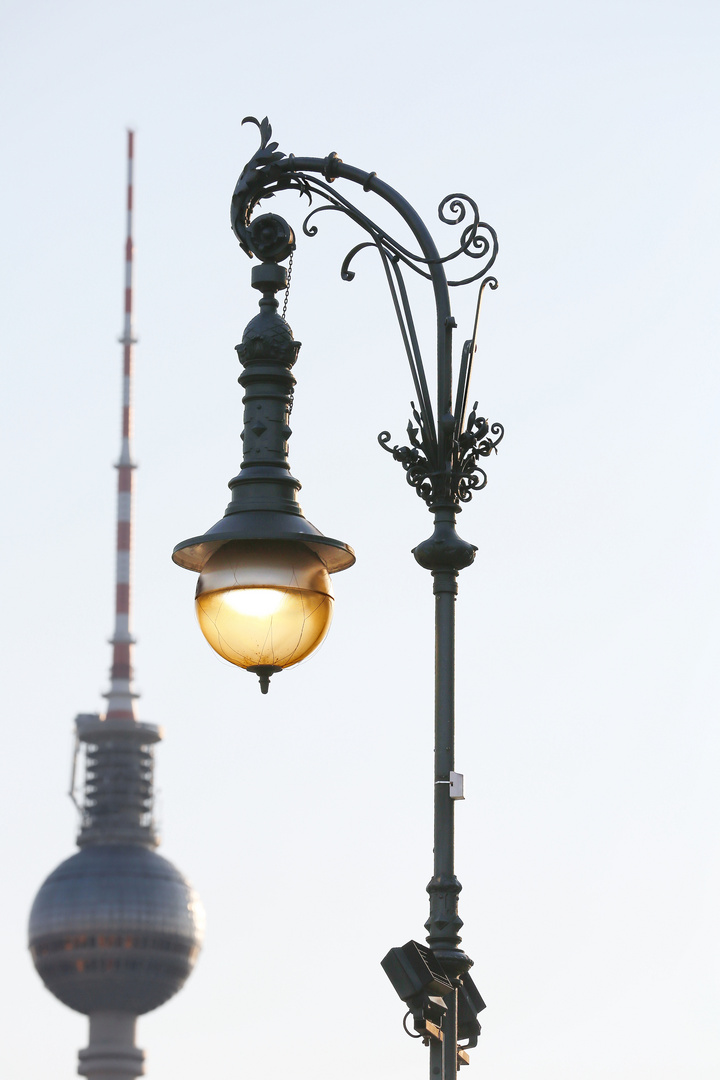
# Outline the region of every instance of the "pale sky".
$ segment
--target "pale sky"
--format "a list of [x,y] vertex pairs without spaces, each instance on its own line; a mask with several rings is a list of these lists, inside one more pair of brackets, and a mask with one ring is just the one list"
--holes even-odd
[[[255,679],[221,662],[203,641],[193,617],[194,576],[171,564],[172,547],[220,518],[241,456],[242,396],[234,347],[257,308],[247,260],[229,230],[228,206],[238,173],[258,143],[241,118],[268,114],[283,151],[321,156],[331,152],[395,185],[421,212],[445,252],[457,238],[435,215],[447,192],[468,192],[499,233],[498,292],[485,296],[472,398],[507,430],[486,487],[463,512],[459,529],[480,551],[460,580],[456,767],[465,774],[467,800],[457,808],[457,860],[465,944],[487,1007],[469,1075],[502,1080],[712,1080],[720,1074],[718,899],[718,424],[718,5],[709,2],[360,4],[103,3],[4,2],[0,52],[3,99],[3,489],[7,615],[2,628],[7,725],[3,794],[4,934],[0,1075],[8,1080],[73,1077],[88,1024],[45,992],[26,951],[26,917],[39,884],[74,848],[75,812],[67,796],[74,714],[101,709],[108,678],[113,611],[115,462],[119,440],[126,127],[136,128],[136,204],[136,665],[141,717],[166,728],[158,763],[164,853],[191,879],[207,907],[207,946],[185,990],[138,1026],[149,1080],[196,1080],[197,1076],[414,1080],[427,1074],[426,1052],[401,1031],[403,1009],[379,965],[389,947],[423,937],[432,860],[432,585],[409,551],[432,530],[430,517],[375,438],[383,428],[402,438],[413,390],[379,265],[366,256],[352,285],[338,277],[343,254],[363,237],[333,215],[298,245],[287,317],[301,343],[290,457],[308,519],[356,548],[358,565],[335,578],[336,618],[323,649],[260,696]],[[459,344],[472,332],[473,290],[455,300]],[[304,205],[289,195],[275,205],[300,233]]]

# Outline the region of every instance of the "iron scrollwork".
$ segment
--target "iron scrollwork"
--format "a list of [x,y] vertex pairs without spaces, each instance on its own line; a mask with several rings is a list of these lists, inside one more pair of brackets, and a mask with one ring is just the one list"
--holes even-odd
[[[352,281],[356,273],[350,266],[360,251],[370,247],[378,251],[387,279],[410,368],[416,395],[407,429],[409,446],[390,445],[392,435],[384,430],[378,437],[379,444],[402,465],[408,482],[431,509],[468,502],[473,494],[486,486],[488,476],[479,462],[495,452],[504,435],[503,426],[478,415],[476,403],[465,421],[472,361],[476,350],[480,303],[485,287],[497,288],[497,279],[488,273],[497,258],[498,242],[494,228],[482,220],[476,202],[465,194],[453,193],[443,198],[437,211],[441,223],[462,227],[459,244],[448,255],[440,256],[424,224],[405,200],[375,176],[347,166],[334,152],[323,159],[297,158],[279,150],[267,118],[246,117],[242,122],[255,124],[260,133],[260,146],[240,174],[231,202],[231,226],[243,250],[264,260],[284,261],[296,246],[293,233],[282,219],[268,213],[252,220],[253,211],[260,202],[283,190],[295,190],[312,204],[315,196],[323,201],[309,211],[303,223],[303,233],[311,238],[318,234],[317,215],[330,210],[342,213],[361,227],[370,238],[354,246],[341,263],[342,280]],[[438,396],[436,421],[403,273],[407,268],[433,283],[438,320]],[[409,250],[332,186],[338,178],[354,181],[392,204],[412,230],[422,254]],[[448,288],[470,284],[480,280],[473,336],[464,344],[453,403],[451,380],[451,331],[455,324],[450,312]],[[448,281],[444,266],[463,256],[473,261],[472,273]]]
[[500,423],[490,423],[486,418],[477,415],[478,402],[475,402],[464,431],[453,445],[450,469],[438,467],[433,450],[422,434],[422,422],[414,403],[411,403],[416,426],[410,421],[406,429],[410,446],[389,445],[392,436],[387,430],[378,434],[378,442],[405,470],[407,481],[430,508],[448,499],[456,499],[464,503],[469,502],[474,492],[481,490],[487,485],[487,474],[478,459],[489,457],[503,439],[504,429]]
[[389,446],[392,435],[389,431],[383,431],[378,436],[379,445],[392,455],[394,459],[400,463],[405,471],[408,484],[415,489],[418,495],[429,505],[433,502],[438,480],[442,475],[435,466],[433,447],[429,446],[423,431],[423,423],[414,402],[410,402],[416,426],[409,421],[406,429],[410,446]]

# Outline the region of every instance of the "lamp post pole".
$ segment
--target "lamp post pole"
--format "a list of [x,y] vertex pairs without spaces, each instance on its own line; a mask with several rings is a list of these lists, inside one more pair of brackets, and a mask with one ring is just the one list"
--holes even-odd
[[[271,139],[270,123],[248,118],[260,131],[261,145],[240,175],[232,200],[231,222],[242,249],[261,261],[253,270],[253,286],[261,291],[260,314],[248,325],[238,350],[245,393],[244,454],[240,472],[230,483],[232,498],[223,518],[206,533],[180,543],[172,555],[177,564],[200,572],[196,597],[203,634],[221,655],[258,675],[265,694],[272,675],[302,659],[323,638],[330,616],[308,644],[307,623],[333,601],[328,575],[354,563],[353,549],[324,535],[306,520],[297,501],[298,482],[291,474],[288,458],[289,416],[295,379],[291,371],[300,347],[278,309],[276,293],[287,287],[288,275],[283,265],[295,249],[295,235],[285,220],[274,214],[252,215],[262,200],[287,189],[320,201],[302,223],[305,236],[317,235],[316,215],[329,208],[344,213],[368,235],[345,256],[340,275],[352,281],[351,263],[362,249],[374,249],[382,259],[415,389],[407,446],[393,445],[387,430],[378,435],[379,444],[403,466],[407,481],[433,514],[433,534],[413,549],[415,560],[432,574],[435,603],[434,873],[427,887],[430,900],[426,948],[413,942],[388,954],[382,964],[408,1008],[416,1032],[430,1048],[430,1080],[453,1080],[479,1035],[478,1013],[485,1006],[468,972],[473,963],[460,946],[459,885],[454,866],[454,804],[462,795],[462,777],[454,771],[455,611],[459,572],[473,562],[476,549],[456,533],[457,512],[488,482],[481,462],[497,449],[504,430],[478,414],[476,403],[468,414],[468,392],[483,290],[498,283],[489,273],[497,254],[497,237],[468,195],[450,194],[439,204],[440,221],[462,227],[458,248],[442,258],[424,222],[401,195],[375,175],[345,164],[334,152],[325,158],[286,156]],[[432,402],[403,273],[409,269],[431,282],[436,312],[436,412]],[[420,250],[411,252],[333,186],[336,180],[348,181],[388,203],[408,226]],[[463,347],[457,377],[453,380],[450,287],[479,282],[473,331]],[[301,629],[288,631],[291,646],[279,644],[292,619],[283,606],[300,597],[302,612]],[[457,258],[469,258],[471,273],[449,282],[445,266]]]

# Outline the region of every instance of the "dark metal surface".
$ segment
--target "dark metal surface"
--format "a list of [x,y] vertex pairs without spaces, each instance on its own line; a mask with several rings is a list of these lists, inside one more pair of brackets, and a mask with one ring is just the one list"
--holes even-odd
[[[292,372],[300,347],[287,323],[277,312],[276,294],[287,286],[286,270],[275,262],[266,261],[253,268],[252,283],[261,292],[260,311],[246,327],[241,344],[236,347],[243,369],[239,379],[244,391],[243,458],[240,471],[228,484],[233,495],[223,518],[202,535],[183,541],[173,552],[174,561],[185,568],[201,571],[209,558],[224,544],[236,540],[280,540],[300,542],[319,556],[329,572],[337,572],[354,564],[355,556],[349,545],[325,535],[305,518],[297,497],[302,484],[291,474],[288,456],[288,441],[292,433],[289,422],[292,409],[295,378]],[[282,220],[271,215],[264,215],[265,229],[250,231],[249,240],[259,235],[263,238],[263,252],[278,251],[278,258],[286,258],[291,252],[287,250],[292,231]]]
[[410,421],[406,429],[411,446],[388,445],[392,437],[389,431],[382,431],[378,437],[379,444],[403,465],[408,483],[431,509],[446,498],[456,499],[460,502],[468,502],[475,491],[483,490],[487,483],[487,474],[479,463],[479,458],[488,456],[496,450],[505,433],[502,425],[496,422],[490,425],[485,418],[477,416],[478,402],[474,404],[465,429],[452,443],[452,453],[449,468],[438,463],[436,443],[427,441],[423,422],[413,402],[410,402],[416,426]]
[[180,989],[193,968],[203,938],[204,914],[198,897],[184,877],[167,859],[139,845],[88,846],[62,863],[43,883],[32,907],[29,925],[29,945],[35,966],[48,989],[69,1007],[86,1014],[100,1010],[118,1010],[141,1014],[158,1007]]
[[444,970],[431,950],[412,940],[401,947],[391,949],[381,962],[382,966],[400,998],[407,1002],[427,996],[443,996],[450,991],[451,985]]

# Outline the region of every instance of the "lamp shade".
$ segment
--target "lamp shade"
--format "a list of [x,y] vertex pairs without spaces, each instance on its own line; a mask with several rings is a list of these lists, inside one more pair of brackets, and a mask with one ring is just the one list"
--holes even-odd
[[233,500],[228,507],[225,516],[204,533],[179,543],[174,549],[172,559],[178,566],[197,572],[202,572],[210,557],[222,548],[235,541],[246,543],[269,544],[282,541],[304,546],[317,555],[331,574],[348,568],[355,563],[355,553],[348,544],[325,535],[305,518],[296,500],[289,501],[289,508],[271,501],[259,508],[250,502],[248,486],[238,484],[233,493]]

